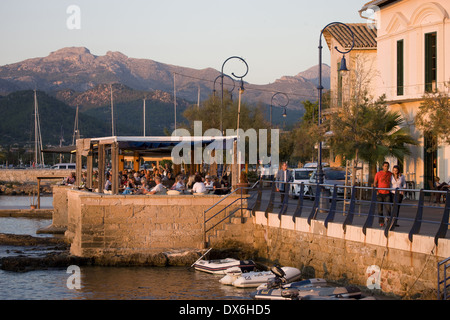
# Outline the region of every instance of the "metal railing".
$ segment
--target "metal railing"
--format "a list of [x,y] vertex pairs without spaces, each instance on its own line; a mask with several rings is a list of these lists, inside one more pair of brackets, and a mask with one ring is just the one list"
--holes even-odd
[[[246,195],[248,194],[243,192],[246,190],[252,190],[261,182],[258,181],[249,187],[240,187],[235,189],[230,193],[222,198],[216,203],[212,206],[203,212],[203,239],[204,247],[207,248],[207,234],[232,216],[238,211],[242,212],[243,208],[244,193]],[[234,195],[240,195],[237,198],[220,210],[208,218],[207,219],[207,214],[210,212],[223,202],[229,198]],[[216,222],[211,226],[207,228],[207,223],[211,221],[239,201],[240,205],[235,208],[231,212],[227,214],[217,222]],[[255,194],[248,196],[244,197],[248,202]]]
[[[437,294],[437,299],[440,300],[450,300],[450,272],[449,274],[447,270],[450,268],[450,257],[438,263],[438,268],[437,275],[438,273]],[[441,277],[441,267],[443,269],[442,280]],[[440,288],[443,287],[442,289]]]
[[[445,238],[449,227],[450,191],[442,191],[418,189],[396,189],[352,186],[303,183],[288,183],[280,181],[261,180],[258,190],[256,200],[252,208],[252,213],[259,211],[265,211],[265,215],[275,212],[274,207],[278,186],[284,185],[284,201],[279,204],[278,217],[288,214],[288,209],[292,209],[293,205],[289,201],[289,195],[292,191],[291,185],[299,185],[300,190],[299,195],[294,211],[290,213],[294,222],[297,217],[307,217],[308,225],[313,220],[322,218],[327,229],[329,222],[334,222],[339,215],[345,231],[347,226],[354,224],[355,216],[363,228],[363,233],[366,234],[367,229],[373,226],[375,217],[383,221],[384,233],[387,238],[389,233],[397,228],[399,222],[405,225],[410,225],[408,234],[409,240],[413,242],[413,236],[418,234],[426,226],[428,230],[433,226],[438,229],[433,231],[434,241],[437,246],[439,238]],[[444,206],[430,205],[431,200],[427,202],[425,198],[437,194],[443,196],[446,200]],[[392,194],[390,201],[382,202],[376,194],[382,190],[388,191]],[[401,201],[401,193],[418,195],[418,200]],[[263,190],[270,190],[267,206],[262,210],[263,196]],[[379,215],[380,206],[388,207],[391,213],[387,215]],[[269,189],[263,187],[269,183]],[[408,215],[403,213],[408,210]],[[398,216],[401,210],[402,215]]]

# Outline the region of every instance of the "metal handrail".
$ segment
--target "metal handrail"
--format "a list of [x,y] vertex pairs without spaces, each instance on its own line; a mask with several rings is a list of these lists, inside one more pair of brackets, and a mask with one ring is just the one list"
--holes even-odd
[[[268,213],[272,211],[276,184],[285,184],[285,200],[282,204],[279,214],[279,219],[285,213],[289,204],[287,200],[290,189],[290,185],[300,185],[301,191],[296,209],[292,218],[295,223],[295,217],[299,217],[303,214],[303,209],[311,209],[308,219],[308,223],[311,224],[311,220],[316,220],[319,212],[323,212],[328,213],[325,222],[325,227],[328,228],[328,222],[333,221],[335,214],[341,211],[346,217],[342,227],[346,230],[346,226],[352,225],[356,205],[370,204],[369,212],[356,214],[367,218],[363,226],[364,235],[367,228],[372,226],[374,217],[381,218],[376,212],[376,205],[381,203],[393,206],[393,213],[387,220],[385,224],[385,236],[388,237],[388,232],[394,230],[397,222],[401,220],[414,221],[411,229],[409,233],[409,239],[412,243],[413,236],[419,233],[422,223],[426,223],[440,225],[435,237],[436,246],[440,237],[445,239],[449,224],[450,200],[450,191],[427,190],[421,189],[407,189],[381,188],[357,186],[323,184],[290,182],[267,180],[262,180],[261,183],[272,183],[272,189],[269,201],[265,212],[266,218]],[[447,199],[441,221],[426,220],[422,218],[424,208],[440,209],[443,207],[429,206],[425,205],[425,194],[445,194]],[[399,203],[397,198],[400,191],[407,192],[419,192],[419,197],[417,204]],[[395,216],[400,207],[407,207],[417,207],[417,211],[414,219]],[[311,186],[315,188],[314,201],[311,207],[306,205],[303,200],[309,197],[303,193],[305,185]],[[387,202],[378,202],[376,196],[378,190],[387,190],[393,194],[393,201]],[[357,199],[356,195],[360,188],[372,192],[372,196],[370,200]],[[342,189],[351,189],[351,198],[348,199],[337,196],[337,188]],[[329,208],[321,207],[319,199],[328,199],[331,203]],[[343,210],[337,210],[336,205],[338,201],[344,201],[344,206]],[[325,188],[330,188],[330,195],[324,195]],[[348,210],[344,209],[347,202],[349,206]]]
[[243,187],[237,188],[227,195],[220,200],[208,209],[203,212],[206,213],[213,209],[214,208],[219,204],[228,198],[232,195],[236,193],[238,191],[242,189],[252,189],[257,185],[258,185],[260,181],[259,180],[251,187]]
[[[447,275],[447,269],[450,269],[450,263],[446,264],[446,263],[450,261],[450,257],[438,263],[437,278],[438,278],[437,289],[437,299],[440,300],[446,300],[450,299],[450,274]],[[443,274],[443,278],[441,281],[440,272],[441,266],[444,266]],[[441,285],[443,285],[442,295],[441,293]],[[449,282],[449,284],[446,283]]]
[[[260,183],[260,179],[250,187],[240,187],[235,189],[231,193],[224,197],[216,203],[211,207],[204,211],[203,235],[204,245],[206,248],[206,234],[227,219],[233,215],[239,210],[242,210],[243,190],[252,190]],[[208,229],[206,229],[206,223],[208,222],[238,201],[241,201],[241,206]],[[208,219],[206,219],[206,214],[221,203],[232,195],[238,192],[240,190],[240,197],[236,199],[232,202],[216,213]],[[250,199],[253,195],[249,197],[246,199]]]

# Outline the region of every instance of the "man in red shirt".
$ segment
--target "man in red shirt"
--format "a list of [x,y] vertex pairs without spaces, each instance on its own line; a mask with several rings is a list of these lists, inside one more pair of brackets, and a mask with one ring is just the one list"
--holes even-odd
[[[377,190],[378,213],[380,226],[383,227],[384,225],[383,211],[383,207],[386,208],[386,219],[391,215],[391,206],[390,201],[391,203],[390,190]],[[375,176],[374,183],[374,187],[379,188],[390,188],[391,184],[391,180],[392,174],[389,170],[389,166],[390,166],[388,162],[383,162],[383,170],[378,172]]]

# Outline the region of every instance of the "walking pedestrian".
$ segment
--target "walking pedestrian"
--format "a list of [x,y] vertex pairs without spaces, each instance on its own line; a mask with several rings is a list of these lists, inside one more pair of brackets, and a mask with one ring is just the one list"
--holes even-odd
[[[394,165],[392,169],[391,186],[392,189],[405,189],[406,187],[406,181],[404,176],[400,173],[400,169],[398,165]],[[404,196],[404,191],[399,191],[398,196],[397,202],[399,205],[397,211],[393,214],[395,214],[395,227],[396,227],[400,226],[396,223],[399,215],[400,208],[400,204],[402,203]],[[393,202],[393,198],[395,194],[395,190],[391,190],[391,198],[392,196],[391,202]]]
[[[377,190],[378,214],[380,227],[384,227],[385,221],[384,217],[389,218],[391,215],[391,202],[390,204],[391,199],[389,190]],[[383,162],[383,169],[375,175],[374,183],[374,187],[379,188],[390,188],[391,184],[392,172],[389,171],[390,164],[387,162]],[[384,208],[386,212],[386,215],[383,214]]]

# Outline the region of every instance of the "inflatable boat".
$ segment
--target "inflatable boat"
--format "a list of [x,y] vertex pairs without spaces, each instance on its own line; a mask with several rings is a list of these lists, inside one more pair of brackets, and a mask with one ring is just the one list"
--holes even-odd
[[226,270],[233,268],[239,268],[243,272],[250,272],[254,270],[256,266],[252,260],[239,260],[231,258],[225,258],[227,259],[211,260],[200,260],[194,263],[193,266],[196,270],[213,274],[225,274]]
[[[283,285],[283,288],[299,287],[306,288],[316,286],[324,286],[328,285],[328,283],[325,279],[319,278],[313,278],[305,280],[288,283]],[[280,286],[275,285],[273,279],[272,279],[266,283],[259,286],[258,286],[256,290],[266,290],[269,288],[275,288]]]
[[[226,276],[222,278],[219,282],[225,285],[232,285],[239,288],[255,288],[266,283],[276,276],[270,271],[256,271],[244,273],[238,268],[231,268],[226,271]],[[285,274],[285,278],[286,282],[290,282],[299,280],[301,276],[301,273],[299,269],[290,267],[281,267]]]
[[250,295],[254,300],[332,300],[351,299],[351,300],[364,298],[359,288],[353,286],[341,287],[336,287],[328,285],[322,286],[308,286],[304,287],[282,287],[270,289],[266,289],[258,290]]

